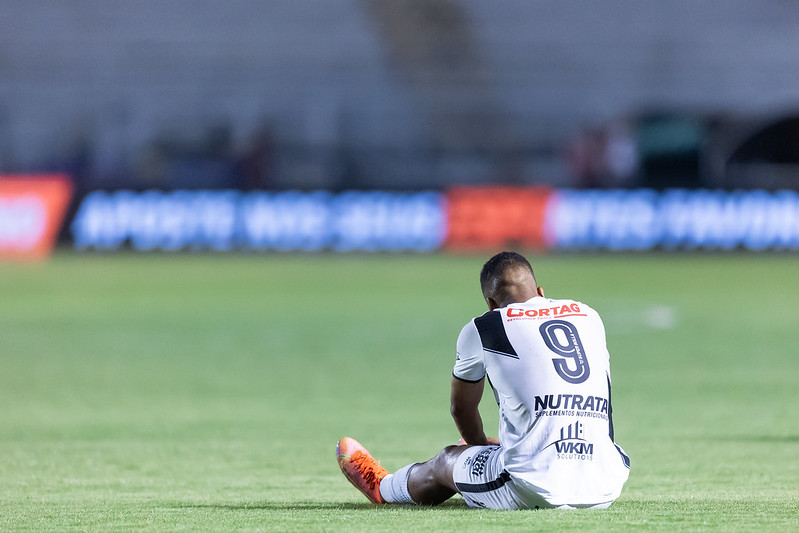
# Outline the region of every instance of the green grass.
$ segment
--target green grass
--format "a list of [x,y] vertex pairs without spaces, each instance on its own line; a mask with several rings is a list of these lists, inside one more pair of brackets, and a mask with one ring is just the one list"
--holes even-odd
[[[614,375],[614,417],[617,439],[632,457],[632,472],[621,498],[608,510],[504,512],[469,510],[458,496],[440,508],[372,507],[339,473],[334,456],[335,441],[346,434],[360,439],[390,469],[428,458],[458,437],[448,414],[449,383],[456,336],[464,322],[484,311],[476,280],[483,256],[77,255],[63,253],[42,266],[0,264],[0,530],[87,530],[476,531],[484,529],[554,531],[718,529],[784,531],[799,528],[799,353],[799,257],[786,255],[650,255],[550,256],[534,260],[539,280],[550,296],[580,299],[598,309],[606,321]],[[487,428],[496,427],[495,406],[483,403]]]

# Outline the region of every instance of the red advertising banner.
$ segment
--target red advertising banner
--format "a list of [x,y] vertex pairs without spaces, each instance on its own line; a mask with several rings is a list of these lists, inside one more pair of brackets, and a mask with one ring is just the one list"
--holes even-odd
[[470,251],[475,250],[497,249],[511,245],[515,245],[530,249],[541,249],[547,246],[544,232],[546,208],[552,189],[509,186],[471,186],[452,189],[447,193],[448,213],[448,231],[445,247],[450,250]]
[[72,183],[66,175],[0,175],[0,259],[39,260],[48,257],[52,250],[73,193]]

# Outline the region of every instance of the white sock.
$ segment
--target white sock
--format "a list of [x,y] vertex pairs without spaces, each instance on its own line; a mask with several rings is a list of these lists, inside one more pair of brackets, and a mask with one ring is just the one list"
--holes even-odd
[[382,479],[379,487],[380,493],[384,500],[389,503],[399,503],[414,504],[408,490],[408,482],[410,471],[417,463],[413,463],[402,468]]

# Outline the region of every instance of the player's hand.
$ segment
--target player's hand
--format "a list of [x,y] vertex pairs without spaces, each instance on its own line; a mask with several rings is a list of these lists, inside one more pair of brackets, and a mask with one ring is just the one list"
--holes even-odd
[[[500,446],[500,441],[496,438],[491,437],[487,437],[487,441],[489,445],[493,445]],[[467,445],[466,441],[462,438],[461,438],[458,443],[459,446]]]

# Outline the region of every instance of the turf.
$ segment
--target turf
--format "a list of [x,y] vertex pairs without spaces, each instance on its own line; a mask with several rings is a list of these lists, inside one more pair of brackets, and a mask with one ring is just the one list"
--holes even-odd
[[[539,280],[550,296],[578,298],[598,309],[605,319],[613,362],[615,436],[632,458],[632,473],[621,498],[608,511],[470,511],[457,496],[440,508],[373,507],[340,475],[334,457],[335,441],[346,434],[360,439],[390,470],[429,457],[458,438],[448,413],[448,391],[455,339],[463,323],[484,311],[476,280],[483,256],[200,255],[59,255],[41,265],[0,265],[0,521],[0,530],[86,530],[477,531],[491,527],[501,530],[796,530],[799,526],[799,417],[796,413],[799,367],[796,344],[799,315],[799,257],[788,255],[642,255],[548,256],[534,259]],[[487,428],[497,425],[492,402],[483,402]]]

